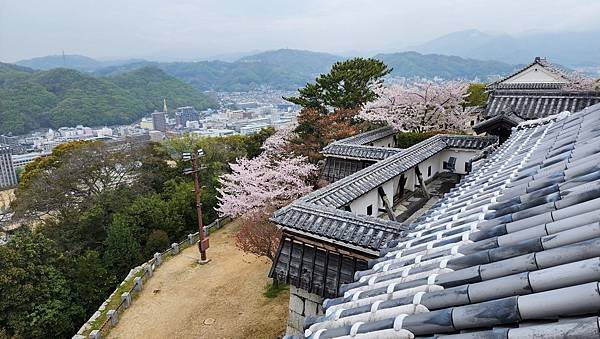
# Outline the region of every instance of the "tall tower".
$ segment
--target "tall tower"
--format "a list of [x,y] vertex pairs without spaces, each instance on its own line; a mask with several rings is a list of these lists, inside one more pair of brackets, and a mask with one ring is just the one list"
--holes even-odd
[[168,112],[167,107],[166,98],[164,98],[163,101],[163,112],[166,113]]

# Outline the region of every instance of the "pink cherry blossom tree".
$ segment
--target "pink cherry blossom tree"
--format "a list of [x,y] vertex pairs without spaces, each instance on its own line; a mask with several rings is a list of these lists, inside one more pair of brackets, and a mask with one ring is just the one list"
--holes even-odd
[[297,135],[293,132],[298,124],[291,124],[277,130],[274,134],[265,140],[261,148],[266,152],[270,154],[282,154],[286,152],[286,147],[289,143],[289,141]]
[[387,87],[381,86],[373,90],[379,95],[377,99],[365,105],[359,115],[360,118],[370,121],[386,123],[399,131],[414,131],[419,132],[435,130],[464,130],[474,113],[474,109],[464,107],[466,97],[468,93],[468,83],[456,81],[420,81],[409,85],[395,85]]
[[240,158],[235,164],[230,164],[232,173],[223,175],[220,179],[221,184],[218,210],[220,214],[234,217],[251,215],[262,209],[282,207],[287,202],[311,191],[313,187],[307,183],[308,179],[316,173],[317,167],[307,162],[307,157],[274,156],[268,153],[263,153],[257,157],[252,159]]
[[593,79],[580,72],[575,71],[569,74],[568,76],[571,82],[566,85],[565,89],[569,90],[578,91],[589,91],[598,90],[598,87],[600,79],[596,80]]

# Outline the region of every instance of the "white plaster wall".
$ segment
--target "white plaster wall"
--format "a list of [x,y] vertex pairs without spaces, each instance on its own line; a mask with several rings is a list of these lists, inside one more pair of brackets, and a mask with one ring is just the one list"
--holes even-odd
[[371,146],[380,147],[395,147],[394,138],[393,140],[393,135],[380,139],[371,143],[373,145]]
[[[424,180],[428,180],[435,176],[439,172],[444,171],[442,166],[444,161],[448,161],[451,156],[457,158],[456,165],[456,173],[465,174],[465,163],[474,157],[478,155],[479,151],[475,150],[449,149],[441,152],[427,159],[418,165],[423,175]],[[372,204],[373,212],[372,216],[377,216],[379,208],[384,208],[382,199],[379,197],[377,187],[350,203],[350,207],[353,214],[358,215],[367,215],[367,207]],[[397,176],[382,184],[389,202],[393,202],[393,197],[397,192],[397,187],[401,176]],[[418,182],[414,167],[404,173],[407,180],[404,188],[411,191],[415,191],[415,186]],[[428,175],[428,166],[432,167],[431,175]]]
[[[393,192],[392,197],[397,194],[398,194],[398,187],[400,179],[400,176],[398,176],[392,179],[393,190],[391,191]],[[387,191],[386,192],[387,194]]]
[[416,174],[414,168],[411,168],[411,169],[405,172],[405,176],[407,179],[406,183],[404,187],[406,189],[410,191],[414,191],[415,189],[415,185],[417,181]]
[[367,208],[369,205],[373,205],[373,216],[377,216],[378,212],[379,204],[380,199],[378,198],[377,189],[374,189],[363,195],[358,198],[352,202],[351,201],[350,207],[353,214],[358,215],[367,215]]
[[456,162],[456,166],[455,173],[462,174],[466,174],[465,169],[465,163],[478,155],[480,151],[476,150],[453,149],[445,150],[438,154],[439,160],[439,168],[441,169],[443,165],[442,165],[444,161],[448,161],[451,156],[457,158]]
[[[421,172],[423,176],[423,179],[426,181],[433,177],[438,173],[442,170],[441,169],[440,154],[439,153],[422,162],[418,165]],[[428,166],[431,166],[431,175],[428,175]]]
[[[393,198],[395,187],[396,187],[399,180],[399,176],[398,178],[394,178],[384,183],[382,186],[389,203],[393,205]],[[380,199],[380,205],[384,208],[383,202],[381,198]]]
[[561,78],[542,67],[538,65],[534,65],[527,70],[515,76],[504,81],[503,83],[565,83],[564,79]]

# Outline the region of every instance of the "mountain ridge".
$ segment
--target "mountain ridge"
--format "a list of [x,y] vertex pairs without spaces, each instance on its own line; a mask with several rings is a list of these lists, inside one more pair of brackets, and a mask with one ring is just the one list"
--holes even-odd
[[23,72],[15,69],[0,65],[0,133],[23,134],[39,128],[55,128],[63,126],[74,126],[78,124],[92,126],[126,124],[131,123],[155,109],[161,109],[163,98],[166,98],[170,107],[192,105],[200,110],[211,107],[216,107],[216,101],[189,85],[167,74],[158,68],[144,67],[132,72],[122,74],[118,77],[96,77],[76,70],[64,68],[56,68],[46,71]]
[[600,41],[600,32],[591,31],[587,32],[531,32],[517,35],[488,33],[473,29],[449,33],[418,45],[407,48],[422,53],[437,53],[481,60],[500,60],[513,64],[521,64],[529,62],[538,56],[546,57],[556,63],[562,64],[570,68],[600,67],[600,46],[592,41]]
[[[242,57],[233,62],[215,60],[190,62],[164,62],[142,61],[105,67],[94,70],[93,74],[97,76],[113,76],[147,66],[158,67],[167,73],[188,83],[201,90],[234,91],[247,91],[266,87],[284,90],[295,90],[311,81],[320,74],[328,72],[332,64],[349,58],[329,53],[290,49],[278,49]],[[436,54],[425,55],[414,52],[381,53],[375,56],[384,59],[394,70],[391,75],[395,77],[443,77],[451,79],[480,79],[487,80],[513,71],[515,67],[509,64],[493,61],[483,61]]]

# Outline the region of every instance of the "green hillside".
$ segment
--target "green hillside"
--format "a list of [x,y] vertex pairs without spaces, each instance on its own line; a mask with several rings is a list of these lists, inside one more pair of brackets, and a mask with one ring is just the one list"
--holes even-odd
[[29,72],[25,69],[0,65],[0,133],[22,134],[38,128],[53,128],[82,124],[90,126],[124,124],[133,122],[149,112],[162,107],[162,99],[167,98],[169,106],[193,105],[199,110],[217,106],[216,102],[193,87],[155,68],[146,67],[114,77],[95,77],[69,69],[58,68],[47,71]]
[[[117,74],[148,65],[153,65],[201,90],[234,91],[244,91],[266,87],[277,89],[292,90],[302,87],[320,74],[328,72],[332,64],[347,58],[330,54],[288,49],[280,49],[244,57],[234,62],[212,61],[159,63],[141,62],[99,69],[96,74]],[[429,78],[438,77],[448,79],[479,79],[484,81],[491,77],[507,74],[515,70],[513,65],[495,61],[486,61],[434,54],[421,54],[414,52],[405,52],[401,53],[379,54],[374,57],[383,61],[394,69],[391,76],[412,78],[419,77]]]

